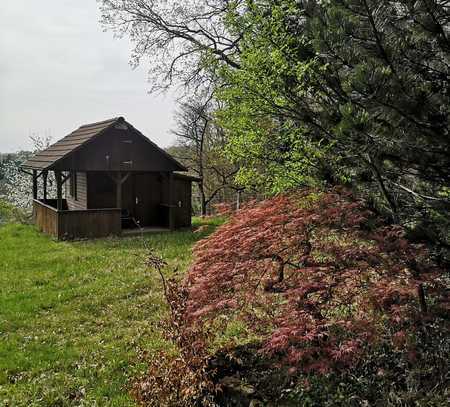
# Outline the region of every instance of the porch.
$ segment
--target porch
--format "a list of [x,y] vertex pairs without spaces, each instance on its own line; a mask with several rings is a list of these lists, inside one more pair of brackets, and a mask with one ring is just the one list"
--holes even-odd
[[78,238],[95,238],[120,235],[125,236],[135,236],[143,234],[169,232],[171,228],[160,226],[144,226],[142,227],[137,224],[129,224],[128,219],[124,219],[123,210],[119,208],[109,208],[91,209],[69,210],[66,199],[62,199],[60,204],[63,209],[57,209],[57,199],[33,199],[33,218],[34,222],[40,231],[55,237],[59,240],[70,240]]
[[122,230],[121,219],[121,208],[68,210],[66,200],[62,199],[62,209],[57,209],[57,199],[33,199],[33,213],[34,221],[40,231],[56,237],[58,240],[80,238],[106,237],[112,235],[120,235]]

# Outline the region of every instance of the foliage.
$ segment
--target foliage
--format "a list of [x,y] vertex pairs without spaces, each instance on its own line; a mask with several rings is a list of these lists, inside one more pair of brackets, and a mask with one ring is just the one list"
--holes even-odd
[[280,192],[303,184],[312,185],[325,182],[350,184],[367,198],[379,212],[388,215],[394,220],[414,225],[420,221],[429,226],[439,224],[443,226],[435,240],[448,245],[448,213],[450,206],[448,194],[450,149],[448,127],[449,104],[448,73],[449,41],[448,34],[449,10],[447,2],[439,0],[409,1],[370,0],[320,1],[248,1],[246,11],[227,19],[228,29],[243,33],[239,42],[239,70],[222,64],[218,95],[224,106],[219,116],[230,137],[228,148],[229,155],[240,167],[239,180],[245,185],[256,185],[271,192]]
[[20,171],[20,164],[27,158],[29,154],[23,153],[19,153],[13,157],[15,158],[3,163],[2,168],[3,178],[0,193],[0,198],[29,213],[31,209],[32,191],[32,183],[31,176]]
[[450,335],[448,322],[438,318],[434,321],[425,321],[418,331],[415,340],[415,349],[412,353],[397,346],[390,346],[389,342],[372,349],[360,363],[347,370],[337,372],[327,375],[318,375],[310,374],[302,376],[297,379],[298,385],[284,394],[283,398],[291,401],[297,406],[355,406],[368,405],[392,407],[397,406],[421,406],[438,407],[446,405],[448,401],[450,384],[448,374],[448,357],[450,350]]
[[[136,402],[129,396],[129,389],[133,380],[145,371],[146,366],[139,361],[139,353],[142,348],[151,353],[167,347],[157,323],[168,314],[159,279],[142,264],[147,252],[140,237],[102,239],[74,242],[57,242],[39,232],[29,225],[7,224],[0,228],[0,405],[17,407],[72,406],[134,406]],[[187,268],[191,258],[191,246],[212,231],[219,222],[215,219],[202,220],[194,219],[193,223],[196,228],[202,227],[202,232],[183,231],[144,235],[145,242],[166,259],[169,265],[163,272],[167,277],[176,266],[182,272]]]
[[[348,386],[369,383],[376,364],[388,355],[410,368],[393,394],[398,395],[415,380],[409,373],[424,368],[413,356],[429,357],[426,330],[448,313],[448,283],[424,246],[413,242],[433,241],[448,249],[450,243],[449,220],[450,149],[448,128],[449,106],[449,7],[445,0],[400,1],[350,0],[253,0],[233,2],[102,0],[105,25],[122,33],[129,33],[136,45],[134,59],[155,55],[150,74],[163,89],[175,80],[193,88],[212,88],[221,107],[216,116],[227,137],[227,155],[238,168],[237,183],[272,195],[307,185],[317,188],[344,183],[365,199],[373,212],[392,222],[389,227],[346,192],[335,189],[324,192],[318,189],[283,195],[237,212],[230,222],[196,248],[197,258],[186,279],[187,303],[180,307],[191,330],[209,329],[220,336],[236,323],[244,324],[239,339],[246,333],[261,340],[261,354],[290,366],[293,377],[315,376],[310,392],[302,385],[299,396],[322,402],[319,390],[327,381],[335,404],[355,394]],[[190,364],[177,350],[167,366],[154,361],[152,373],[161,377],[181,360],[178,370]],[[169,394],[170,383],[156,384],[155,393]],[[179,372],[174,374],[175,388],[186,386]],[[387,384],[380,374],[373,382],[380,389]],[[404,229],[394,223],[408,227],[412,243],[407,241]],[[363,369],[352,377],[350,365]]]
[[129,35],[134,44],[133,62],[137,64],[143,58],[149,58],[151,80],[154,88],[166,88],[174,82],[182,83],[198,97],[206,88],[222,106],[217,116],[225,132],[228,156],[239,169],[236,180],[239,185],[262,192],[279,193],[304,185],[345,184],[358,191],[377,212],[410,228],[419,228],[444,248],[450,245],[448,213],[450,206],[448,187],[450,180],[448,122],[449,106],[448,71],[449,41],[449,6],[444,0],[400,1],[378,0],[290,0],[186,1],[101,0],[103,25],[120,35]]
[[234,206],[230,204],[225,202],[221,202],[214,205],[214,213],[218,216],[227,216],[231,215],[234,211]]
[[14,222],[25,223],[27,220],[27,216],[23,211],[16,207],[1,199],[0,200],[0,226],[6,223]]
[[[414,336],[422,318],[449,309],[449,298],[444,289],[448,285],[442,272],[430,260],[424,246],[409,244],[403,237],[403,230],[397,226],[385,226],[376,221],[360,202],[353,200],[348,192],[336,189],[331,191],[305,190],[289,196],[281,196],[261,202],[240,211],[228,222],[207,239],[198,243],[194,251],[196,258],[185,280],[189,294],[185,318],[188,324],[211,327],[217,333],[226,331],[228,324],[235,320],[243,321],[248,331],[258,336],[263,344],[260,351],[268,355],[282,357],[286,365],[291,366],[291,374],[296,371],[325,373],[337,368],[349,367],[358,362],[372,345],[388,340],[413,351],[415,341]],[[424,286],[426,294],[425,301],[422,295]]]
[[[334,406],[398,406],[443,406],[447,404],[450,388],[448,357],[450,350],[450,328],[448,319],[437,317],[432,320],[425,318],[416,333],[414,353],[395,344],[387,338],[382,338],[377,345],[370,347],[364,358],[347,369],[334,370],[326,375],[315,372],[298,372],[290,374],[279,367],[279,360],[258,352],[258,343],[235,346],[221,350],[214,355],[211,363],[215,369],[211,374],[216,382],[221,384],[222,390],[217,396],[218,405],[253,405],[293,407]],[[241,388],[245,391],[235,392]]]

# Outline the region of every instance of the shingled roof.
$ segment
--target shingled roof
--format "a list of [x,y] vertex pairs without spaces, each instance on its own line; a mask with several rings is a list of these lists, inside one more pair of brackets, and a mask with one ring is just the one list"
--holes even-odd
[[128,123],[127,123],[123,117],[117,117],[107,120],[83,125],[60,140],[50,146],[46,149],[38,153],[23,163],[20,167],[42,170],[50,169],[59,161],[77,150],[82,146],[103,133],[108,129],[119,123],[126,123],[129,127],[133,129],[148,142],[166,156],[178,166],[178,170],[184,171],[188,170],[172,157]]

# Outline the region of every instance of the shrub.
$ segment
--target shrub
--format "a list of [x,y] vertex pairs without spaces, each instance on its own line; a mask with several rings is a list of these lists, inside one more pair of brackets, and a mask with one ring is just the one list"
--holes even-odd
[[298,377],[296,386],[284,395],[284,399],[293,401],[295,406],[371,406],[389,407],[398,406],[415,406],[438,407],[447,405],[450,395],[450,382],[448,360],[450,352],[450,332],[446,323],[439,319],[425,322],[415,335],[415,351],[409,351],[393,346],[389,346],[389,342],[373,347],[358,364],[349,369],[334,371],[327,375],[309,374]]
[[[195,260],[183,281],[163,281],[171,313],[163,329],[174,350],[161,352],[149,359],[149,373],[134,388],[135,397],[145,405],[229,405],[226,394],[236,394],[237,385],[227,393],[226,384],[232,376],[250,386],[252,397],[263,401],[292,403],[303,406],[324,405],[369,405],[382,400],[381,405],[401,405],[403,399],[411,405],[437,405],[449,395],[445,393],[448,383],[449,315],[448,276],[432,262],[425,246],[407,242],[402,227],[383,224],[347,191],[337,188],[327,191],[309,189],[259,202],[252,202],[236,213],[214,233],[194,247]],[[156,261],[156,269],[162,270]]]
[[190,269],[185,282],[188,292],[185,320],[192,326],[211,326],[218,332],[224,332],[229,321],[237,319],[245,322],[248,331],[259,336],[263,344],[260,350],[268,355],[283,356],[283,363],[289,365],[292,373],[298,369],[325,373],[334,368],[351,366],[365,354],[369,344],[375,344],[382,338],[387,338],[399,347],[414,348],[414,329],[422,318],[430,315],[430,307],[445,309],[449,305],[448,297],[441,297],[445,292],[442,272],[431,262],[425,246],[409,244],[403,237],[404,231],[400,226],[386,226],[376,220],[360,201],[353,199],[350,193],[340,189],[334,189],[326,192],[308,190],[263,201],[238,212],[232,219],[194,249],[196,260]]
[[213,205],[215,215],[218,216],[228,216],[232,214],[234,210],[233,207],[232,203],[222,202],[221,203],[217,203]]
[[15,222],[24,223],[29,221],[29,217],[25,212],[9,203],[1,199],[0,200],[0,225],[10,222]]

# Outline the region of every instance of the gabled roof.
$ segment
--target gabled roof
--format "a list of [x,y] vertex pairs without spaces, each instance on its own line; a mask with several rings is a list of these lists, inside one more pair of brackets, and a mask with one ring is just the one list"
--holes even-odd
[[131,125],[125,121],[124,117],[118,117],[107,120],[83,125],[60,140],[50,146],[46,149],[38,153],[23,163],[20,167],[41,170],[50,169],[59,161],[65,158],[77,150],[81,147],[107,131],[109,129],[120,123],[125,123],[137,133],[141,137],[164,155],[175,164],[178,171],[186,171],[188,170],[165,151],[159,147]]

